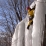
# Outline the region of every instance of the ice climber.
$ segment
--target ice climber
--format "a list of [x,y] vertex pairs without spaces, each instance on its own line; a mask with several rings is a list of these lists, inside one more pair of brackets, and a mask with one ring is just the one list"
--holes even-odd
[[27,7],[27,12],[29,17],[28,26],[27,24],[27,29],[29,29],[30,25],[33,25],[33,21],[34,15],[35,5],[32,9],[29,7]]

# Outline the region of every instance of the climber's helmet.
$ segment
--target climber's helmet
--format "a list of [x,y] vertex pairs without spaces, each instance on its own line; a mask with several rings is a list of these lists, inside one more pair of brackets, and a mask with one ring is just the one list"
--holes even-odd
[[29,7],[27,7],[26,10],[31,10],[31,8]]

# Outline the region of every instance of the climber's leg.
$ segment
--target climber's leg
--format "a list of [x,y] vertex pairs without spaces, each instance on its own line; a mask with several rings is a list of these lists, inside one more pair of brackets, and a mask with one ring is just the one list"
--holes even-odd
[[28,30],[31,24],[32,26],[33,24],[33,20],[27,27]]
[[29,29],[30,25],[29,26],[28,24],[27,29]]
[[31,25],[33,24],[33,18],[31,17],[29,17],[29,20],[27,28],[28,30],[30,26]]
[[33,21],[29,24],[32,25],[33,25]]

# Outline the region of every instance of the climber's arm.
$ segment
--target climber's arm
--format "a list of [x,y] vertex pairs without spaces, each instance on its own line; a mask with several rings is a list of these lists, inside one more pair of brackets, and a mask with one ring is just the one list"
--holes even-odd
[[33,6],[36,6],[36,1],[34,1],[30,6],[31,9],[35,7]]

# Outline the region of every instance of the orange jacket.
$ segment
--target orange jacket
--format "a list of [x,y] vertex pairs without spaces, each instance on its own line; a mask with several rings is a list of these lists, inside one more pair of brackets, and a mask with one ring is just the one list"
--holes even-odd
[[34,16],[34,10],[32,10],[28,9],[28,14],[31,18],[32,17]]

